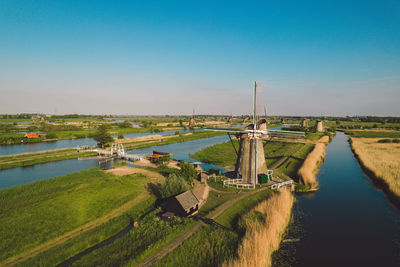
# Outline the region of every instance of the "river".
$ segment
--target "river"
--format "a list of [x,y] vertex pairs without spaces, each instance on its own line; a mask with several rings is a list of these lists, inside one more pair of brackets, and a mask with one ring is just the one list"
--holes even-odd
[[[26,167],[19,167],[0,171],[0,188],[5,188],[17,185],[24,184],[38,180],[50,178],[99,166],[99,161],[97,158],[84,158],[82,159],[75,159],[52,162]],[[140,149],[130,150],[129,153],[136,154],[143,154],[152,153],[153,150],[168,152],[173,154],[172,158],[179,160],[192,161],[197,161],[189,157],[189,153],[194,153],[202,148],[230,140],[227,135],[223,135],[215,137],[200,139],[179,143],[177,143],[161,146],[156,146]],[[220,167],[210,164],[202,164],[202,167],[206,170],[213,168],[221,169]],[[100,165],[100,167],[107,168],[113,163],[110,162]]]
[[[47,142],[24,144],[4,145],[0,145],[0,155],[9,155],[23,153],[32,153],[42,151],[55,149],[70,148],[74,148],[78,146],[92,146],[96,145],[96,141],[91,138],[81,138],[79,139],[70,139],[60,140],[52,142]],[[162,132],[154,133],[149,132],[135,133],[128,134],[124,134],[124,138],[132,138],[150,135],[170,135],[175,134],[176,131],[166,131]],[[189,132],[189,130],[182,130],[179,132],[184,133]],[[117,134],[112,137],[117,138]]]
[[[292,239],[301,238],[298,243],[285,243],[279,252],[281,260],[286,257],[286,264],[293,266],[400,266],[400,210],[391,205],[389,201],[382,191],[374,187],[370,179],[365,175],[352,153],[347,140],[347,136],[339,132],[327,148],[327,156],[318,176],[320,185],[320,190],[312,194],[298,196],[294,209],[295,222],[290,228],[288,238]],[[276,266],[285,265],[276,263]]]

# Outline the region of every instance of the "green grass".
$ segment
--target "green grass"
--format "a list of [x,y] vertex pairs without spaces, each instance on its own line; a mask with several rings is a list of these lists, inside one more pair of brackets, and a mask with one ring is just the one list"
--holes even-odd
[[197,217],[204,217],[221,205],[226,202],[235,198],[238,195],[235,193],[219,193],[212,191],[210,191],[206,202],[201,208],[196,216]]
[[214,179],[215,178],[210,178],[207,182],[210,187],[220,191],[229,192],[236,192],[240,191],[240,190],[230,187],[224,187],[223,182],[226,178],[225,178],[222,176],[218,176]]
[[[312,150],[314,146],[313,144],[269,141],[264,143],[264,151],[266,159],[266,163],[269,168],[274,167],[272,168],[278,167],[275,171],[279,173],[290,177],[297,180],[297,170],[302,166],[303,161]],[[237,156],[230,141],[224,143],[218,144],[203,149],[190,156],[203,162],[215,164],[224,167],[234,168]],[[222,182],[216,183],[214,184],[210,179],[210,186],[214,187],[218,190],[227,190],[222,187]],[[234,139],[234,144],[238,149],[238,141]]]
[[226,260],[235,256],[239,241],[239,238],[237,233],[231,231],[227,231],[216,226],[206,226],[187,240],[180,246],[159,261],[153,266],[219,266]]
[[134,221],[138,220],[140,216],[150,211],[154,208],[155,200],[154,196],[150,195],[125,213],[91,230],[86,232],[75,238],[71,239],[59,246],[50,249],[16,266],[55,266],[90,247],[95,245],[119,232]]
[[306,137],[308,140],[315,141],[319,140],[321,137],[325,135],[325,133],[321,132],[314,133],[312,132],[308,132],[307,134],[306,132]]
[[98,154],[95,152],[77,152],[73,149],[66,149],[64,150],[60,150],[48,152],[31,153],[27,154],[20,155],[16,155],[5,157],[0,157],[0,170],[24,166],[31,166],[37,164],[42,164],[50,162],[58,161],[76,158],[83,157],[94,156]]
[[345,131],[345,133],[353,137],[372,138],[400,138],[400,131]]
[[125,236],[115,241],[106,247],[100,248],[83,257],[72,265],[75,266],[121,266],[129,263],[141,261],[147,256],[157,251],[167,243],[171,241],[181,233],[193,225],[196,222],[192,219],[177,218],[169,222],[161,220],[156,214],[160,211],[157,210],[147,215],[139,224],[139,227],[132,230]]
[[[205,163],[210,163],[229,168],[234,168],[236,162],[237,156],[231,142],[228,141],[223,143],[214,145],[203,149],[193,154],[190,154],[190,156]],[[233,143],[238,151],[239,146],[239,142],[237,140],[233,140]]]
[[98,218],[108,213],[132,199],[144,190],[147,179],[142,175],[118,176],[105,173],[98,169],[92,169],[79,172],[15,187],[0,191],[0,235],[2,239],[0,246],[0,261],[12,256],[24,252]]
[[247,197],[239,201],[230,207],[223,213],[216,218],[215,221],[226,227],[230,228],[234,228],[238,218],[243,214],[250,210],[253,207],[262,201],[268,198],[272,195],[272,190],[266,189],[261,191]]

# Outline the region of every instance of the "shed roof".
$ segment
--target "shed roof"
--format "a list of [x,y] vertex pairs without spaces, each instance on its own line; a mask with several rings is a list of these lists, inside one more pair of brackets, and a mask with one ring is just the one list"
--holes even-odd
[[29,138],[34,138],[38,137],[38,134],[36,133],[26,133],[25,136]]
[[192,191],[189,190],[176,196],[175,197],[182,207],[186,210],[187,210],[199,204],[199,202],[195,195],[194,195]]

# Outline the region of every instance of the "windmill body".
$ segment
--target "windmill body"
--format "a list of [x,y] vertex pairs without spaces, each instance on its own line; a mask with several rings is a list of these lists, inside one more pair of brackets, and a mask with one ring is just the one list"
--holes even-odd
[[[241,175],[243,182],[249,184],[258,184],[258,179],[255,175],[263,174],[267,174],[268,171],[266,163],[262,138],[254,138],[252,134],[245,133],[241,133],[237,135],[239,139],[239,144],[238,155],[235,168],[235,172]],[[264,130],[262,128],[266,127],[266,122],[257,125],[258,130]],[[254,125],[249,125],[246,129],[253,129]],[[254,169],[257,168],[257,170]]]
[[[256,106],[257,100],[257,84],[255,81],[254,88],[253,117],[253,123],[247,126],[245,129],[241,130],[229,128],[210,128],[204,130],[219,131],[226,132],[228,135],[233,134],[239,139],[239,148],[237,152],[237,159],[235,169],[237,176],[241,176],[241,179],[238,179],[232,182],[238,189],[240,185],[243,185],[239,188],[255,188],[255,186],[258,182],[258,176],[261,174],[266,174],[272,178],[272,171],[267,169],[264,150],[263,141],[264,140],[300,139],[306,137],[304,132],[285,131],[277,130],[267,130],[267,120],[263,119],[257,122],[256,118],[257,116],[257,110]],[[238,184],[236,181],[240,182],[242,184]],[[265,108],[264,111],[266,113]]]

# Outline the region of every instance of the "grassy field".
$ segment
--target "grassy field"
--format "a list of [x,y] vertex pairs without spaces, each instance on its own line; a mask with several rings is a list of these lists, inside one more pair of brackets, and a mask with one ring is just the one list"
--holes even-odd
[[82,258],[73,264],[73,266],[121,266],[130,263],[131,265],[135,265],[134,263],[142,260],[148,255],[152,253],[193,225],[196,222],[192,219],[178,218],[169,222],[161,220],[156,214],[161,211],[157,210],[146,216],[140,223],[139,227],[132,230],[125,236],[119,239],[107,246],[96,250]]
[[[298,178],[297,172],[304,160],[314,147],[314,144],[279,142],[264,142],[264,151],[266,159],[266,163],[269,168],[276,168],[277,172],[297,180]],[[190,156],[203,162],[214,164],[228,168],[233,169],[236,162],[237,156],[231,142],[230,141],[223,143],[214,145],[203,149]],[[237,149],[239,145],[238,140],[232,140]]]
[[245,198],[236,203],[219,216],[215,221],[223,226],[215,225],[207,225],[162,259],[154,266],[270,266],[266,264],[270,259],[272,252],[278,248],[281,239],[290,217],[292,204],[294,199],[290,192],[285,192],[278,194],[272,194],[272,192],[267,190]]
[[360,138],[358,137],[365,138],[400,138],[400,131],[346,131],[344,132],[352,137],[355,137]]
[[5,169],[24,166],[29,166],[37,164],[41,164],[51,162],[76,158],[80,157],[84,157],[97,155],[97,152],[77,152],[76,149],[61,149],[63,150],[58,150],[46,152],[33,153],[16,155],[8,156],[0,156],[0,170]]
[[[236,162],[237,156],[231,142],[229,141],[223,143],[214,145],[203,149],[195,153],[190,155],[192,157],[205,163],[210,163],[218,165],[223,167],[230,168],[234,168]],[[239,147],[239,142],[236,140],[232,140],[237,150]]]
[[0,246],[0,261],[33,248],[47,241],[58,237],[78,227],[101,217],[136,197],[142,192],[147,181],[146,177],[141,175],[117,176],[105,173],[98,169],[92,169],[55,178],[39,181],[25,185],[12,187],[0,191],[0,235],[2,239]]
[[227,259],[235,256],[237,247],[239,240],[237,233],[230,231],[223,230],[222,228],[215,226],[206,226],[186,241],[180,246],[174,250],[153,266],[187,266],[185,267],[194,266],[219,266]]
[[351,145],[354,151],[357,155],[361,163],[379,179],[385,183],[390,191],[391,192],[398,197],[400,197],[400,143],[378,143],[380,139],[364,138],[351,138]]
[[230,207],[222,214],[215,219],[216,222],[226,227],[231,229],[235,228],[238,220],[240,216],[247,212],[253,207],[259,203],[272,195],[272,190],[264,190],[243,199],[238,202],[234,205]]
[[18,266],[55,266],[88,248],[95,245],[119,232],[133,222],[138,220],[140,216],[154,209],[155,200],[155,196],[148,195],[148,196],[126,212],[95,228],[82,234],[75,238],[73,238],[62,244],[45,251],[17,265]]

